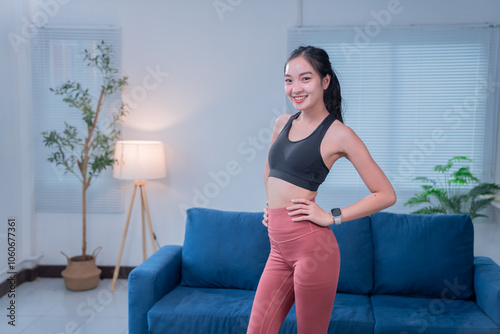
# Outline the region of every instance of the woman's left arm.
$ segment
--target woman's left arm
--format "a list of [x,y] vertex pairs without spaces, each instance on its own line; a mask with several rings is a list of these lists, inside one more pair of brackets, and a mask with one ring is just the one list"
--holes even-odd
[[395,204],[397,199],[396,194],[390,182],[384,173],[374,160],[363,142],[351,128],[347,126],[343,126],[339,134],[339,141],[341,149],[347,158],[353,165],[369,190],[371,194],[347,207],[341,209],[342,217],[342,221],[348,221],[367,216],[382,210]]
[[[343,156],[347,158],[353,165],[369,190],[371,194],[347,207],[341,208],[342,222],[353,220],[370,215],[393,205],[396,201],[396,194],[390,182],[384,173],[373,159],[365,145],[353,130],[347,126],[341,125],[335,135],[335,140]],[[296,199],[292,202],[297,203],[291,206],[292,215],[302,213],[308,215],[294,220],[309,220],[319,225],[325,226],[334,223],[330,213],[323,210],[313,202],[303,199]]]

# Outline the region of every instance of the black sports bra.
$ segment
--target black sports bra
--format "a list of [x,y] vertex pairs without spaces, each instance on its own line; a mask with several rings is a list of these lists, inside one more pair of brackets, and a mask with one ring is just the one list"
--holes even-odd
[[313,132],[307,137],[298,141],[290,141],[288,136],[293,120],[297,118],[301,113],[300,111],[291,116],[271,147],[268,156],[268,161],[270,169],[269,176],[278,178],[286,181],[298,186],[315,192],[324,180],[330,171],[323,161],[320,150],[320,144],[327,130],[336,118],[333,114],[329,114]]

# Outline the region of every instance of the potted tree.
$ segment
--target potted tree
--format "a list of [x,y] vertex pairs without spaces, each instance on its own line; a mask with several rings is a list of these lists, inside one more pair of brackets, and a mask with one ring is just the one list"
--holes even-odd
[[[487,217],[485,214],[478,213],[495,199],[495,195],[500,189],[499,185],[492,183],[481,183],[478,178],[473,175],[467,166],[459,168],[452,172],[451,170],[455,162],[466,162],[470,163],[472,160],[463,156],[456,156],[448,160],[445,165],[436,165],[433,170],[443,175],[441,180],[436,180],[425,177],[417,177],[412,180],[428,183],[422,185],[423,191],[413,196],[404,204],[406,206],[427,205],[410,213],[415,214],[467,214],[473,219],[477,217]],[[461,187],[474,183],[478,183],[467,192],[460,191]],[[434,204],[432,199],[438,200]]]
[[102,117],[102,107],[106,99],[118,90],[122,90],[127,84],[127,76],[117,78],[118,70],[111,67],[111,47],[103,41],[96,47],[94,54],[87,50],[84,51],[84,60],[88,66],[97,68],[102,76],[102,82],[98,99],[96,99],[76,81],[67,81],[55,89],[49,88],[53,93],[62,96],[64,102],[80,111],[86,130],[80,135],[77,127],[65,123],[65,130],[61,133],[54,131],[46,131],[42,133],[45,146],[53,149],[47,160],[57,166],[62,166],[65,173],[69,172],[76,176],[81,182],[82,202],[82,251],[81,255],[70,257],[61,252],[67,259],[68,263],[66,268],[62,272],[66,288],[77,291],[92,289],[98,285],[99,278],[101,271],[95,264],[95,258],[100,247],[90,255],[87,254],[86,227],[86,192],[92,182],[103,171],[114,164],[114,148],[120,134],[120,124],[126,114],[126,106],[122,103],[116,110],[112,111],[112,119],[104,127]]

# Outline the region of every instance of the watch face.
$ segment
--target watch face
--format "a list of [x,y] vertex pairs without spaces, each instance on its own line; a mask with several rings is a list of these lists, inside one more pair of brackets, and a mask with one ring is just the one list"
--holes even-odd
[[333,209],[331,210],[332,216],[336,217],[341,216],[341,210],[338,208]]

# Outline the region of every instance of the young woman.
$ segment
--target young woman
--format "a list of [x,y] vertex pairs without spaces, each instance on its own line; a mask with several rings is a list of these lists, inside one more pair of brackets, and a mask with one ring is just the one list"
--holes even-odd
[[[298,113],[280,115],[275,124],[265,170],[265,180],[268,202],[264,214],[263,224],[267,226],[271,244],[271,251],[257,289],[247,333],[252,334],[276,334],[294,302],[296,307],[298,333],[323,334],[327,332],[336,292],[340,267],[340,256],[336,239],[328,225],[343,223],[375,213],[394,204],[396,197],[393,187],[383,172],[375,162],[364,144],[351,128],[343,124],[339,81],[332,69],[328,55],[324,50],[306,45],[293,51],[284,67],[285,92]],[[335,161],[342,157],[347,158],[355,167],[371,194],[349,206],[325,211],[315,203],[318,187],[324,180]]]

